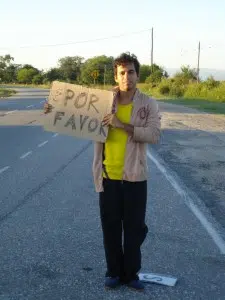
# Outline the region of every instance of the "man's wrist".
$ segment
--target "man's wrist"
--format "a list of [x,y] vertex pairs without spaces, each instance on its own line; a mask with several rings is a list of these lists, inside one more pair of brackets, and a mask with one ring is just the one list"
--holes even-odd
[[113,124],[112,125],[113,128],[125,129],[125,124],[121,122]]
[[120,127],[120,128],[125,130],[126,124],[121,122]]
[[134,126],[130,124],[123,123],[123,127],[124,125],[123,129],[128,133],[133,135],[134,131]]

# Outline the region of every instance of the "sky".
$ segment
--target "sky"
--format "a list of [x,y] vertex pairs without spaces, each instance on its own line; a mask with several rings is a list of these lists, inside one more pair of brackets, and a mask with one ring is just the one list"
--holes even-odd
[[56,0],[40,0],[36,1],[20,0],[0,0],[0,55],[9,54],[14,57],[14,62],[20,64],[31,64],[40,69],[47,70],[52,67],[56,67],[60,58],[67,56],[80,56],[86,59],[99,55],[116,56],[123,52],[135,53],[141,64],[151,64],[151,29],[154,28],[154,62],[166,68],[179,68],[183,65],[189,65],[193,68],[197,67],[198,49],[198,43],[201,42],[200,61],[200,68],[225,69],[225,0],[219,0],[153,0],[122,0],[82,0],[66,0],[62,1]]

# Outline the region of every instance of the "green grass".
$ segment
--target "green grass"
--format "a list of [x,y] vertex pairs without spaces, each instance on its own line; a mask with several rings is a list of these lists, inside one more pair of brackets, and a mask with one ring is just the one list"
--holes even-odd
[[[221,114],[225,114],[225,103],[222,102],[218,102],[218,99],[213,100],[209,99],[207,100],[203,99],[191,98],[179,98],[173,97],[163,96],[159,93],[157,89],[149,89],[149,85],[139,83],[137,86],[141,91],[153,97],[159,101],[173,104],[186,106],[192,108],[198,109],[199,111],[203,111],[208,113]],[[105,88],[110,90],[113,87],[108,85]],[[103,86],[99,85],[98,84],[97,88],[103,89]]]
[[158,89],[153,89],[149,88],[149,85],[145,84],[138,84],[138,86],[142,92],[143,92],[153,97],[159,101],[185,106],[209,113],[218,114],[225,114],[225,103],[223,99],[214,99],[211,95],[210,99],[199,98],[195,97],[179,97],[181,98],[167,96],[163,96],[159,93]]
[[0,98],[3,97],[8,97],[14,94],[16,94],[16,91],[10,89],[6,89],[0,88]]
[[[205,99],[193,97],[192,99],[191,97],[185,98],[186,97],[179,98],[166,96],[162,96],[158,91],[157,89],[153,89],[149,88],[149,85],[145,84],[137,84],[138,88],[143,92],[155,98],[159,101],[185,106],[209,113],[220,114],[225,114],[225,104],[223,100],[213,99]],[[49,89],[51,85],[32,85],[12,84],[8,86],[15,88],[17,87],[36,88],[40,88]],[[16,93],[14,90],[2,88],[0,86],[0,97],[8,97]],[[92,85],[89,87],[104,89],[103,85]],[[112,86],[110,85],[106,85],[105,88],[107,90],[111,90]]]
[[50,88],[50,84],[48,85],[43,85],[45,84],[39,85],[29,84],[25,85],[27,84],[21,84],[15,83],[17,84],[10,84],[0,85],[0,89],[2,85],[2,87],[3,89],[6,85],[6,87],[15,88],[33,88],[48,89]]
[[156,99],[163,102],[164,102],[173,104],[186,106],[192,108],[209,113],[220,114],[224,114],[225,116],[225,103],[215,102],[207,100],[197,99],[189,99],[181,98],[167,99],[163,98],[165,99]]

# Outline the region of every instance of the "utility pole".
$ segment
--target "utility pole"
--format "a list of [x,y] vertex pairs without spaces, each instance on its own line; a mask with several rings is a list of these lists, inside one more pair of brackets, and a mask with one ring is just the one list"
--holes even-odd
[[200,68],[199,69],[200,61],[200,42],[199,40],[198,49],[198,55],[197,70],[197,82],[199,82],[199,78]]
[[106,79],[106,65],[104,65],[104,87],[105,89]]
[[153,74],[154,69],[153,71],[153,28],[152,26],[151,37],[151,71]]

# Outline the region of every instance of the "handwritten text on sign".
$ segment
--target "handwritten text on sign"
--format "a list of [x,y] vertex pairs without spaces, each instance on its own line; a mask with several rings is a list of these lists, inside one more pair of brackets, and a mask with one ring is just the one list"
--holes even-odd
[[53,82],[48,102],[53,105],[54,108],[52,113],[46,118],[44,126],[46,130],[53,131],[97,141],[105,141],[108,133],[108,128],[102,125],[103,117],[111,111],[113,99],[113,94],[112,92],[96,89],[91,89],[76,85],[58,82]]

